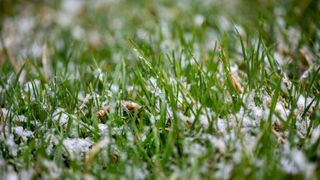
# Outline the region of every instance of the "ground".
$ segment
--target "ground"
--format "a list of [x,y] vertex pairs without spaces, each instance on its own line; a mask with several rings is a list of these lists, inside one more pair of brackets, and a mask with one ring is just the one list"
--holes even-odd
[[152,0],[133,1],[129,0],[66,0],[44,1],[0,0],[0,179],[57,179],[64,178],[87,179],[281,179],[320,179],[320,80],[319,76],[320,52],[320,2],[316,0],[290,0],[286,1],[242,0],[235,1],[209,0],[158,1]]

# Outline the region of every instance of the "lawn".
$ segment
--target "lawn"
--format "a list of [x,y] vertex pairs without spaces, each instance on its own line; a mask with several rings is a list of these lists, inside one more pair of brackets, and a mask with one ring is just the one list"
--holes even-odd
[[0,0],[0,179],[203,179],[320,179],[320,0],[289,0],[283,1],[269,0],[176,0],[143,0],[139,1],[129,0],[48,0],[42,1]]

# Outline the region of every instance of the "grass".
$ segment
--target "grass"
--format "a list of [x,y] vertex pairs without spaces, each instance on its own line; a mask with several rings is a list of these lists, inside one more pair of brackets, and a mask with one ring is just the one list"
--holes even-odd
[[[162,179],[271,179],[320,179],[319,149],[320,144],[319,71],[319,3],[313,0],[280,2],[274,1],[241,1],[236,2],[187,1],[187,3],[166,1],[121,1],[102,4],[83,2],[80,8],[76,8],[79,2],[69,4],[62,1],[45,1],[41,3],[27,3],[19,1],[1,1],[6,10],[1,13],[0,94],[0,177],[16,176],[22,178],[69,178]],[[30,29],[24,22],[32,24]]]

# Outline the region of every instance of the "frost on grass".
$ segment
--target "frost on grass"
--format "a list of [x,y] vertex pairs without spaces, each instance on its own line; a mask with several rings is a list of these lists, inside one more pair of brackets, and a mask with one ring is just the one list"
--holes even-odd
[[[317,108],[318,98],[312,96],[312,91],[299,94],[286,74],[295,58],[303,59],[303,68],[298,82],[302,84],[309,81],[317,67],[316,50],[300,43],[304,38],[302,29],[286,24],[285,16],[286,10],[282,8],[275,8],[275,22],[278,26],[268,28],[267,32],[274,32],[275,51],[264,51],[265,47],[247,54],[247,58],[243,57],[241,44],[231,36],[235,28],[244,41],[244,49],[250,51],[247,42],[256,42],[258,38],[250,37],[247,31],[248,27],[228,16],[220,16],[213,11],[205,12],[217,1],[204,1],[190,5],[191,1],[173,3],[167,8],[167,3],[148,6],[142,11],[138,3],[112,0],[89,3],[82,0],[64,0],[53,8],[39,5],[40,11],[35,15],[33,9],[28,6],[28,11],[5,19],[3,29],[4,44],[9,54],[13,54],[17,61],[16,70],[28,59],[19,79],[20,86],[14,87],[15,76],[5,68],[1,71],[0,86],[0,130],[1,136],[0,167],[7,167],[5,176],[12,179],[22,177],[24,171],[29,174],[40,169],[44,179],[57,178],[70,172],[76,179],[83,174],[87,179],[111,169],[118,171],[126,178],[147,179],[152,175],[168,175],[172,172],[172,179],[184,177],[194,179],[201,179],[200,175],[192,174],[209,174],[218,179],[230,179],[244,163],[252,164],[254,171],[263,169],[269,165],[266,160],[256,155],[266,126],[269,127],[271,139],[275,140],[276,146],[272,151],[276,152],[278,166],[287,175],[303,175],[308,178],[313,176],[316,170],[315,163],[311,163],[307,152],[309,147],[317,147],[320,136],[320,127],[315,120],[311,118]],[[286,94],[273,101],[275,95],[273,86],[264,81],[252,89],[246,87],[248,78],[251,74],[245,71],[255,66],[255,63],[246,65],[246,61],[257,54],[265,64],[263,71],[268,77],[279,74],[270,73],[271,66],[269,60],[275,60],[276,67],[280,72],[283,67],[285,72],[281,72],[281,93]],[[41,77],[45,69],[38,59],[44,54],[43,47],[45,41],[52,54],[48,54],[54,61],[50,62],[56,75],[46,79]],[[30,161],[30,170],[19,170],[30,151],[39,153],[39,149],[53,159]],[[133,49],[138,61],[132,61],[124,35],[134,39],[138,46]],[[38,120],[39,114],[31,103],[40,104],[47,113],[45,120]],[[77,172],[83,162],[72,157],[86,157],[85,162],[93,171]],[[225,72],[222,54],[224,50],[230,61],[230,72]],[[229,91],[224,81],[226,73],[236,91],[236,95]],[[63,158],[76,160],[71,162],[59,162],[59,147],[64,147]],[[7,67],[6,62],[2,62],[4,47],[0,44],[0,67]],[[93,61],[88,60],[86,48],[78,48],[79,43],[89,47]],[[229,41],[230,49],[217,42],[222,37]],[[101,150],[108,147],[112,156],[105,158]],[[235,10],[236,4],[230,1],[226,5]],[[160,163],[156,161],[168,155],[167,160]],[[239,98],[240,107],[236,107],[235,98]],[[161,61],[158,67],[158,60],[154,61],[159,56]],[[139,61],[143,61],[144,65],[139,67]],[[88,19],[93,26],[86,25]],[[251,167],[245,167],[245,174]],[[320,156],[319,149],[315,155]],[[139,21],[139,27],[134,23]],[[135,76],[141,72],[141,77]],[[132,113],[136,119],[132,120]]]
[[[242,158],[242,152],[244,151],[249,153],[254,151],[256,144],[259,140],[258,136],[261,132],[261,122],[268,122],[272,98],[266,93],[254,93],[252,94],[244,94],[243,101],[245,102],[245,106],[240,108],[239,112],[226,116],[226,118],[217,118],[212,126],[219,135],[214,136],[209,134],[203,134],[200,139],[209,141],[217,152],[224,155],[232,149],[233,149],[233,160],[237,163],[241,162]],[[279,145],[284,148],[281,161],[282,167],[284,171],[290,174],[298,174],[305,173],[306,177],[311,177],[315,171],[313,164],[309,163],[304,154],[301,150],[288,148],[288,141],[287,139],[289,134],[288,130],[284,131],[282,123],[279,119],[287,120],[291,110],[287,108],[284,102],[279,99],[276,103],[274,111],[275,114],[271,116],[271,122],[273,126],[273,134],[276,139],[278,139]],[[299,96],[297,104],[297,108],[293,111],[297,117],[295,131],[301,138],[305,138],[308,126],[310,125],[310,119],[307,117],[303,119],[301,117],[301,109],[304,110],[309,104],[312,110],[311,98],[306,98]],[[191,140],[191,145],[185,148],[191,160],[204,152],[199,144],[193,144]],[[204,129],[208,129],[211,117],[216,118],[215,113],[208,115],[204,112],[199,117],[199,123]],[[233,163],[221,164],[221,169],[217,171],[217,177],[226,177],[225,175],[232,171],[234,165]],[[177,112],[177,117],[184,122],[187,127],[195,121],[195,116],[187,116],[181,112]],[[311,133],[311,138],[313,142],[317,141],[319,137],[319,133],[317,128],[314,128],[314,132]],[[262,104],[257,104],[254,99],[256,95],[262,99]],[[230,146],[230,143],[235,145],[234,147]],[[193,153],[193,150],[199,153]]]

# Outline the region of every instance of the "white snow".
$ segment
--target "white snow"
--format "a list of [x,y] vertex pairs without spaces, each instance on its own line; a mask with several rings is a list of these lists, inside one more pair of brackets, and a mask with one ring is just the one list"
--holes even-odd
[[29,33],[33,28],[35,23],[35,19],[32,17],[25,17],[21,19],[20,18],[18,25],[17,23],[18,27],[18,30],[22,32],[19,33]]
[[318,126],[314,128],[311,135],[311,139],[310,139],[312,144],[315,144],[320,138],[320,125],[318,125]]
[[27,122],[27,117],[26,117],[23,115],[20,115],[16,116],[15,120],[19,122]]
[[200,26],[204,23],[205,19],[205,17],[199,14],[194,17],[194,22],[196,26]]
[[34,95],[34,93],[39,93],[40,89],[40,80],[36,79],[35,80],[26,82],[24,86],[24,91],[26,92],[30,92],[31,97],[35,96]]
[[21,126],[18,126],[14,127],[14,133],[19,137],[23,139],[23,141],[29,140],[28,139],[33,137],[33,132],[28,130],[26,130]]
[[76,27],[72,28],[72,34],[73,38],[76,38],[74,39],[79,40],[84,39],[84,38],[86,34],[84,29],[80,26],[74,26]]
[[276,104],[275,111],[276,112],[280,115],[281,118],[286,119],[287,119],[287,118],[289,114],[289,110],[285,108],[283,104],[281,102],[277,102]]
[[101,81],[103,81],[104,77],[104,75],[101,69],[99,68],[98,68],[94,70],[93,73],[94,77],[100,80]]
[[77,138],[67,138],[63,140],[63,144],[68,152],[71,153],[86,153],[89,149],[92,144],[93,144],[91,140],[87,139]]
[[17,156],[18,150],[18,146],[14,141],[14,137],[11,133],[5,140],[5,145],[6,145],[8,149],[10,154],[13,156]]
[[218,169],[216,173],[216,178],[219,179],[229,179],[231,174],[232,168],[233,170],[233,165],[229,163],[229,164],[222,162],[217,164]]
[[207,116],[205,115],[200,115],[199,120],[200,120],[200,124],[202,125],[204,129],[208,129],[209,125],[209,121]]
[[292,150],[287,142],[284,146],[283,153],[284,151],[284,156],[281,157],[281,164],[284,171],[290,174],[294,174],[303,173],[308,177],[312,176],[312,175],[314,171],[315,165],[308,162],[303,152],[302,151],[295,148],[293,149]]
[[74,14],[80,11],[84,4],[85,3],[81,0],[63,0],[62,3],[62,8],[63,10],[72,14]]
[[224,132],[227,130],[228,124],[227,125],[227,120],[219,118],[218,118],[216,122],[217,123],[217,127],[216,127],[219,131]]
[[99,134],[102,135],[107,135],[105,136],[109,135],[109,130],[107,125],[100,123],[98,124]]
[[49,173],[50,177],[49,175],[49,178],[58,179],[61,174],[62,170],[58,167],[56,163],[54,161],[44,160],[46,159],[42,160],[42,163],[46,169]]
[[66,125],[64,124],[68,123],[69,116],[68,115],[63,108],[57,108],[53,114],[53,117],[52,117],[54,121],[59,122],[60,125]]
[[18,180],[19,179],[16,172],[12,170],[6,174],[4,178],[6,180]]
[[[298,109],[302,109],[302,110],[306,108],[312,101],[312,98],[308,97],[308,98],[303,97],[305,96],[300,95],[298,99],[297,104]],[[315,103],[310,106],[313,107],[313,106]]]
[[206,147],[203,146],[198,143],[193,142],[192,139],[193,138],[187,138],[184,143],[184,154],[185,152],[188,156],[188,161],[192,163],[193,165],[196,162],[197,158],[202,157],[200,156],[204,155],[207,150]]
[[116,84],[112,84],[110,88],[111,91],[115,93],[119,92],[119,86]]
[[83,0],[64,0],[61,5],[61,9],[63,9],[56,13],[56,19],[60,26],[65,27],[70,25],[73,23],[76,16],[81,10],[83,8],[84,2]]
[[221,153],[225,153],[226,151],[226,147],[225,142],[221,139],[214,136],[207,136],[209,140],[216,149]]
[[1,109],[0,116],[2,118],[3,118],[7,117],[8,113],[8,110],[4,108],[1,108],[0,111]]
[[194,122],[195,118],[192,114],[190,117],[185,115],[180,111],[176,113],[178,114],[177,115],[179,118],[180,119],[184,122],[188,124],[192,124]]

